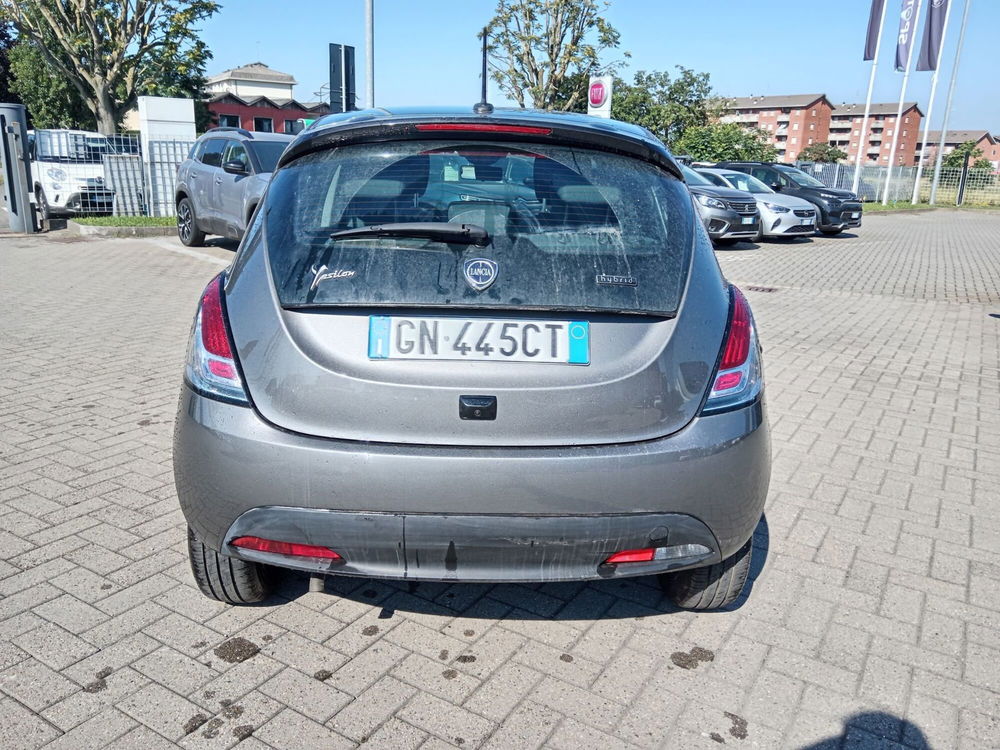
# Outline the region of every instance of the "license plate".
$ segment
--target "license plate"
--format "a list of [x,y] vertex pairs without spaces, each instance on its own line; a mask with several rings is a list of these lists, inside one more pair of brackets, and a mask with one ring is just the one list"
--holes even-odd
[[805,219],[801,219],[800,222],[801,225],[810,225],[814,222],[813,221],[810,217]]
[[744,225],[749,225],[754,223],[756,218],[752,217],[742,217],[740,222]]
[[859,212],[855,212],[850,214],[851,218],[854,219],[860,218],[861,214]]
[[547,363],[589,365],[589,323],[585,321],[570,321],[370,316],[368,352],[369,359],[456,360]]

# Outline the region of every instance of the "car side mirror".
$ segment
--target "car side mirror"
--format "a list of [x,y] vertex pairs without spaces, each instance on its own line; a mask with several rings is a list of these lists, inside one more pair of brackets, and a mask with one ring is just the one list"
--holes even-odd
[[770,185],[771,189],[775,191],[776,192],[781,192],[783,186],[779,183],[774,183]]
[[223,163],[222,167],[224,171],[231,174],[240,175],[248,174],[248,170],[246,166],[242,161],[235,160]]

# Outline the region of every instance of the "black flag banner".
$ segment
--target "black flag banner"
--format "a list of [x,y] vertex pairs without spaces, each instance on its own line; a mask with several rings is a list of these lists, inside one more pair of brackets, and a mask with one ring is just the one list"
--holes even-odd
[[942,45],[944,30],[948,12],[949,0],[929,0],[930,5],[922,37],[922,41],[916,68],[919,71],[929,71],[937,69]]
[[878,40],[885,0],[872,0],[863,60],[868,61],[874,59]]
[[918,0],[902,0],[896,50],[895,69],[900,72],[907,68],[909,54],[917,24]]

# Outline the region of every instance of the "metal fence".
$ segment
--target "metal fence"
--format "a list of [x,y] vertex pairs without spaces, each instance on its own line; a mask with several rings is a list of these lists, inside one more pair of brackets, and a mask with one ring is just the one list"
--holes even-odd
[[[935,202],[940,205],[956,204],[961,190],[964,204],[985,205],[1000,205],[1000,175],[991,170],[971,169],[966,172],[963,191],[963,169],[942,169]],[[851,190],[853,187],[856,165],[808,163],[799,163],[798,166],[829,187]],[[862,166],[858,192],[862,200],[881,202],[886,194],[886,166]],[[888,188],[888,201],[909,202],[912,198],[917,172],[917,167],[895,167]],[[918,202],[929,202],[934,171],[933,166],[925,167],[921,172],[918,194]]]
[[187,155],[194,141],[150,141],[144,149],[139,136],[134,134],[104,135],[74,131],[40,130],[28,136],[32,176],[32,195],[39,213],[50,217],[90,215],[171,216],[175,215],[174,196],[177,168]]

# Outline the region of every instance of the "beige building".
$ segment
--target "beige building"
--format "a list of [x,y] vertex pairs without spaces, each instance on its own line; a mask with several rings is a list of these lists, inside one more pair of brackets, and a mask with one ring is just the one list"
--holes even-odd
[[297,82],[292,75],[271,69],[261,62],[255,62],[240,67],[224,71],[207,79],[205,90],[209,98],[223,94],[233,94],[246,101],[257,97],[266,97],[272,99],[293,99],[292,91]]

